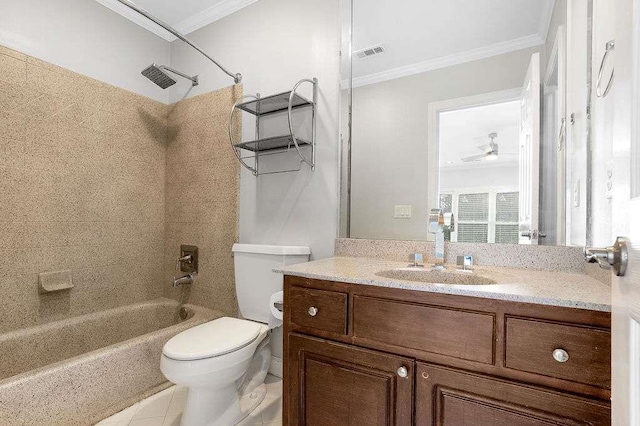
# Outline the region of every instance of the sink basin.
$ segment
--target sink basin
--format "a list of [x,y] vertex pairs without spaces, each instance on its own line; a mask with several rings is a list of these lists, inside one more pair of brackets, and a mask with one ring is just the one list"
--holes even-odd
[[480,285],[497,284],[495,280],[472,273],[466,272],[462,272],[438,271],[430,269],[403,268],[381,271],[375,274],[381,277],[403,280],[430,283],[468,285]]

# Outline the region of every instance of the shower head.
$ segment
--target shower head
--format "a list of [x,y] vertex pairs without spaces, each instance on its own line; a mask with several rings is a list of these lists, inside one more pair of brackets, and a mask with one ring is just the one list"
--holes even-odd
[[176,80],[166,73],[165,70],[192,81],[192,87],[198,85],[199,81],[197,76],[192,77],[164,65],[158,65],[154,63],[149,66],[142,71],[141,74],[163,89],[165,89],[175,84]]
[[171,77],[155,64],[153,64],[146,68],[142,71],[142,75],[143,75],[163,89],[165,89],[175,84],[176,80]]

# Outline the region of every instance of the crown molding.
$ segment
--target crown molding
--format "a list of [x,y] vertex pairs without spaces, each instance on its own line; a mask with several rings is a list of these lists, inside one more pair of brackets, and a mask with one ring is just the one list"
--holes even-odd
[[[184,35],[188,34],[209,24],[233,13],[258,1],[259,0],[224,0],[172,26],[179,32]],[[99,3],[167,41],[173,43],[177,38],[161,27],[115,0],[95,0]]]
[[143,16],[123,5],[116,0],[94,0],[106,7],[145,29],[169,42],[176,40],[177,38],[170,33]]
[[555,0],[548,0],[544,2],[542,10],[541,17],[539,22],[538,35],[540,38],[546,42],[548,36],[548,32],[550,28],[553,12],[555,5]]
[[204,10],[176,24],[174,28],[183,34],[188,34],[224,17],[236,12],[258,1],[259,0],[223,0],[215,5]]
[[[379,72],[359,77],[353,79],[353,88],[359,87],[417,74],[487,58],[519,50],[538,46],[545,43],[545,40],[541,38],[537,33],[531,35],[470,50],[405,66]],[[343,87],[347,87],[348,82],[343,81]]]

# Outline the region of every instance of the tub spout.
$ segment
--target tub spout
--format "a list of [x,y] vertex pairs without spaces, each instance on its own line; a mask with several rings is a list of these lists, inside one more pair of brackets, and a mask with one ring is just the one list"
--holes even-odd
[[173,281],[173,287],[176,287],[180,285],[185,285],[192,284],[194,280],[194,274],[188,274],[184,276],[179,278],[174,278]]

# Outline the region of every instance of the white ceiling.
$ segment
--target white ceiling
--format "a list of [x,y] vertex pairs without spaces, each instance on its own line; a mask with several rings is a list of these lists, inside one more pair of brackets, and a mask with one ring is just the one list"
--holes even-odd
[[[502,165],[517,165],[519,149],[519,130],[520,104],[518,100],[496,104],[476,107],[441,113],[439,119],[440,167],[444,169],[490,167]],[[462,162],[461,158],[483,153],[478,147],[489,143],[488,134],[494,132],[498,134],[495,140],[499,147],[499,156],[497,160],[472,162]]]
[[386,49],[386,53],[363,59],[353,58],[354,86],[365,85],[452,65],[542,44],[546,37],[555,0],[354,0],[353,52],[380,44]]
[[[187,34],[239,10],[259,0],[132,0],[136,5],[145,10],[155,17],[170,25],[183,34]],[[139,25],[169,41],[176,40],[174,36],[149,20],[115,0],[95,0]]]

